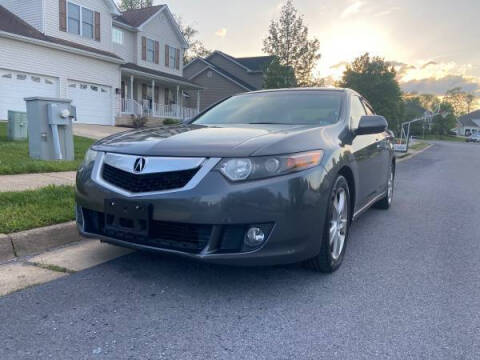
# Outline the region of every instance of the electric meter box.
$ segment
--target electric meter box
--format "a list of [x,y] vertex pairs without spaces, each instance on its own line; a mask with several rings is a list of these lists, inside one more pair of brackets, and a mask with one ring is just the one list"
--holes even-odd
[[45,160],[74,160],[74,151],[72,121],[76,119],[76,108],[71,105],[71,100],[65,99],[38,97],[25,98],[27,107],[29,150],[30,157],[34,159]]
[[8,111],[8,139],[17,141],[20,140],[26,140],[28,133],[27,113],[23,112],[12,111]]

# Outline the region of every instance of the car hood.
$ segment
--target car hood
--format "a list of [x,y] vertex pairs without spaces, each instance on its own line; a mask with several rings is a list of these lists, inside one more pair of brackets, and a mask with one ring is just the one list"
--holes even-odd
[[319,148],[319,144],[324,128],[301,125],[256,125],[240,125],[218,126],[186,125],[168,126],[131,131],[113,135],[97,142],[94,146],[94,150],[100,151],[148,156],[228,157],[272,155],[277,154],[299,152]]

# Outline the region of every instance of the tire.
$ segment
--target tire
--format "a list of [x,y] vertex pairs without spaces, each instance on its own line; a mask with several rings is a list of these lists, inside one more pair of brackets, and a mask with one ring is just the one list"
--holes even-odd
[[[332,273],[339,268],[343,260],[349,235],[351,222],[351,210],[350,195],[348,183],[343,176],[338,176],[331,190],[328,205],[325,224],[321,240],[321,249],[319,255],[305,262],[306,266],[318,272],[327,273]],[[343,209],[337,210],[341,205],[343,198]],[[338,237],[332,238],[333,235]],[[332,236],[331,233],[334,232]]]
[[390,172],[389,177],[387,183],[387,192],[384,198],[383,198],[374,204],[374,207],[378,209],[387,210],[392,206],[394,190],[395,174],[395,169],[393,165],[390,168]]

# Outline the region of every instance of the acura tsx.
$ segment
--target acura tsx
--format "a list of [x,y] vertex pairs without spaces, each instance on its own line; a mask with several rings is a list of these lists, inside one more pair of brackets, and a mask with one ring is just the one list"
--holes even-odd
[[391,133],[384,118],[378,115],[361,95],[349,89],[287,89],[253,92],[232,96],[209,108],[193,119],[178,125],[136,130],[115,135],[99,141],[89,149],[77,174],[76,193],[77,224],[81,234],[117,245],[142,250],[175,254],[210,262],[237,265],[268,265],[304,262],[316,271],[333,272],[340,266],[344,257],[352,221],[373,205],[386,210],[391,206],[394,188],[395,166]]

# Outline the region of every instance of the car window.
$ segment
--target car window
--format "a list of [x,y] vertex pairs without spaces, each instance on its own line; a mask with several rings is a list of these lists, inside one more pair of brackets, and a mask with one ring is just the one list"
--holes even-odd
[[352,96],[351,101],[351,111],[350,109],[351,123],[352,129],[357,129],[360,121],[361,117],[366,115],[367,114],[363,105],[359,97],[357,96]]
[[307,125],[324,126],[336,123],[339,119],[343,97],[343,93],[326,91],[273,91],[267,92],[246,94],[234,96],[217,105],[196,119],[193,123],[205,125],[228,124],[255,124],[268,123],[288,125]]

